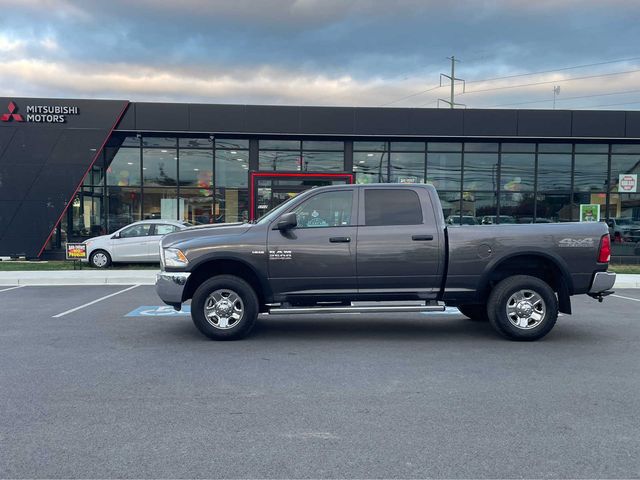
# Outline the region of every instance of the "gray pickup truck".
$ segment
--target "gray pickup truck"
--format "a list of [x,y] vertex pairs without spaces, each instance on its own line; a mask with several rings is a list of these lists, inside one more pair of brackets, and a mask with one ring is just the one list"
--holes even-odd
[[430,185],[377,184],[332,186],[311,189],[282,204],[256,222],[197,227],[166,235],[161,242],[161,271],[157,276],[156,290],[162,300],[178,309],[191,298],[191,315],[196,326],[204,335],[217,340],[239,339],[250,332],[259,313],[299,314],[312,313],[444,311],[446,306],[454,306],[472,320],[489,321],[498,333],[511,340],[537,340],[552,330],[559,312],[571,314],[570,296],[584,293],[602,301],[614,285],[616,275],[607,271],[610,254],[610,236],[605,222],[521,225],[447,226],[436,190]]

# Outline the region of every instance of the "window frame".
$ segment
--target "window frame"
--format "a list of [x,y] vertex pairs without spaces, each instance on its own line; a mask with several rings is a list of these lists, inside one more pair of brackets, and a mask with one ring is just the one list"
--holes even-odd
[[283,215],[287,213],[291,213],[303,204],[320,195],[345,191],[350,191],[352,196],[351,221],[350,225],[341,225],[321,227],[304,227],[296,226],[294,230],[317,230],[319,231],[330,228],[353,228],[359,225],[358,208],[358,201],[357,188],[352,187],[350,188],[337,188],[329,190],[325,190],[303,197],[300,202],[293,201],[287,208],[270,223],[269,228],[273,230]]
[[[426,189],[418,188],[414,188],[403,186],[394,186],[394,184],[389,184],[389,186],[380,187],[380,186],[365,187],[361,188],[360,211],[358,227],[378,228],[399,227],[411,227],[435,224],[435,218],[431,209],[424,207],[430,204],[431,200]],[[399,190],[403,191],[407,190],[413,192],[417,197],[422,219],[422,223],[401,224],[366,225],[366,215],[365,196],[366,192],[371,190]]]
[[[152,236],[152,231],[155,231],[154,224],[145,224],[141,223],[141,224],[130,225],[122,229],[118,234],[118,238],[126,239],[127,238],[140,238],[145,237]],[[127,236],[123,236],[123,233],[129,230],[140,227],[146,227],[149,226],[147,233],[144,235]]]

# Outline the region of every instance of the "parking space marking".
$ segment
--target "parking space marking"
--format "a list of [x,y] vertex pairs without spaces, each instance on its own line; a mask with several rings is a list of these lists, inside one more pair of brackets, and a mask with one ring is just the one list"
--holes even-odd
[[640,302],[640,299],[629,297],[619,295],[615,294],[610,295],[613,297],[620,298],[628,300],[637,301],[635,302]]
[[27,286],[25,285],[18,285],[20,286],[15,286],[8,288],[7,288],[0,290],[0,292],[4,292],[12,290],[22,288]]
[[158,316],[163,317],[182,316],[186,316],[190,315],[190,305],[184,305],[180,311],[175,310],[172,306],[162,305],[164,306],[141,306],[126,314],[125,317],[137,317]]
[[74,312],[92,305],[112,297],[131,290],[140,286],[140,284],[137,284],[127,288],[105,296],[92,301],[87,303],[71,309],[55,315],[51,318],[58,318]]

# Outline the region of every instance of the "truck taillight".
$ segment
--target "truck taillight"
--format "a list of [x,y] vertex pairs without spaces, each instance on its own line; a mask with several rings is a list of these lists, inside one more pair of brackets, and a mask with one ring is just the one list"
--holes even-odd
[[610,261],[611,251],[610,234],[604,234],[601,239],[599,248],[598,263],[607,263]]

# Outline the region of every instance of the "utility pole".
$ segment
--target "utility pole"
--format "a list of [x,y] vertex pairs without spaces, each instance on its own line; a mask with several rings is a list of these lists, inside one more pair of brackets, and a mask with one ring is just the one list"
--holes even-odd
[[560,92],[560,86],[558,85],[553,87],[553,109],[555,110],[556,101],[556,97],[559,96]]
[[438,99],[438,108],[441,102],[447,103],[452,110],[456,106],[462,106],[466,107],[466,104],[456,103],[454,98],[455,96],[455,82],[460,80],[463,84],[463,94],[465,91],[466,85],[464,80],[460,78],[455,77],[455,63],[460,61],[455,59],[456,56],[446,57],[451,60],[451,75],[447,75],[442,73],[440,75],[440,86],[442,86],[442,78],[444,77],[450,80],[450,100]]

